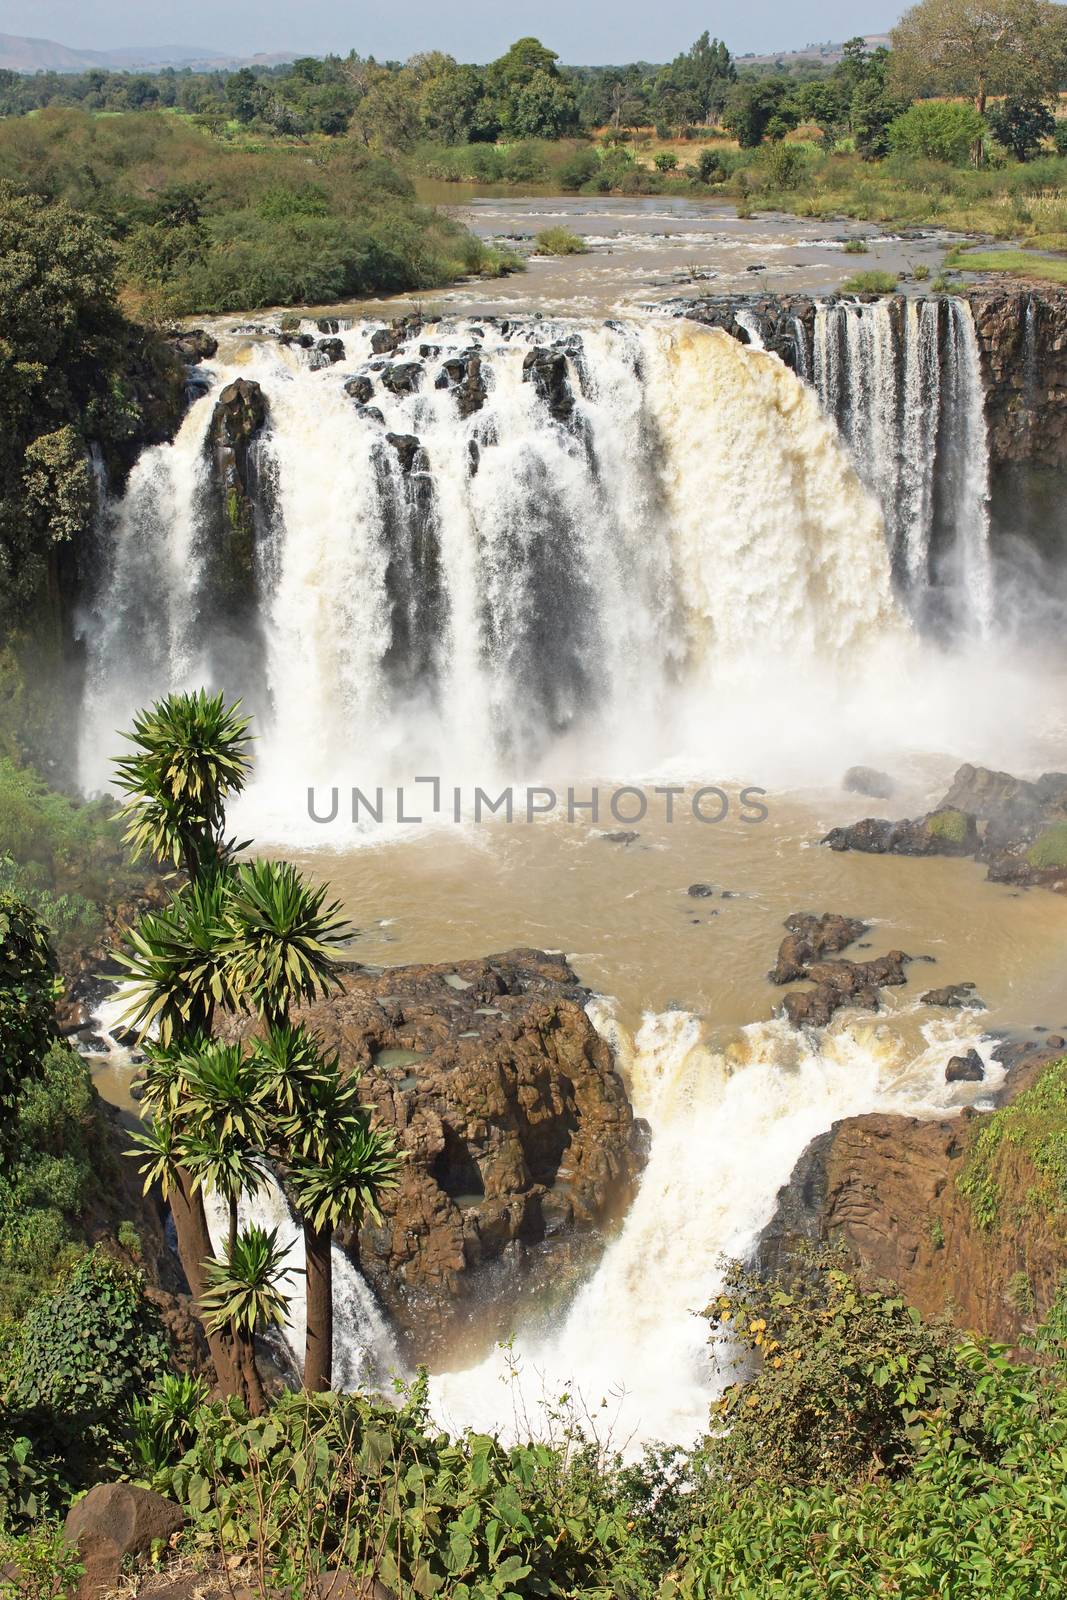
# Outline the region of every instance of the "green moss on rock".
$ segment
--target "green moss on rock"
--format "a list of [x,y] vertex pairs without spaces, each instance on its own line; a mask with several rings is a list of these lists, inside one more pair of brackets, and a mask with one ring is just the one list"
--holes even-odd
[[1067,868],[1067,821],[1055,823],[1044,829],[1027,852],[1027,861],[1033,867],[1040,870]]
[[929,818],[927,824],[928,832],[935,837],[960,846],[966,842],[970,826],[970,820],[967,814],[955,808],[947,808],[934,812]]

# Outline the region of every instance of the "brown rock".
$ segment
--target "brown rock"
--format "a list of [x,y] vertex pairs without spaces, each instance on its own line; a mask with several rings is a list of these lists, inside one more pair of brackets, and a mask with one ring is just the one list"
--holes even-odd
[[119,1582],[123,1562],[126,1557],[147,1554],[155,1541],[167,1541],[184,1526],[184,1515],[176,1505],[161,1496],[129,1484],[115,1483],[94,1486],[68,1513],[64,1526],[64,1535],[68,1543],[77,1547],[85,1569],[75,1592],[74,1600],[103,1600]]
[[977,1082],[984,1081],[985,1075],[984,1065],[978,1052],[972,1048],[965,1055],[952,1057],[946,1065],[945,1074],[946,1082]]
[[[382,1224],[367,1223],[356,1238],[342,1230],[338,1241],[353,1254],[388,1312],[410,1360],[440,1359],[460,1347],[473,1350],[513,1328],[517,1299],[577,1274],[602,1243],[601,1228],[627,1205],[645,1158],[645,1129],[634,1117],[607,1044],[596,1032],[584,1008],[588,997],[565,960],[525,948],[482,960],[346,976],[343,992],[302,1014],[340,1056],[343,1071],[359,1076],[363,1100],[396,1132],[407,1157],[398,1189],[384,1199]],[[235,1018],[234,1032],[251,1026]]]
[[860,920],[826,912],[821,917],[811,913],[795,913],[786,919],[787,937],[780,946],[777,963],[769,976],[771,982],[780,985],[794,982],[806,976],[810,963],[841,951],[868,931],[867,925]]

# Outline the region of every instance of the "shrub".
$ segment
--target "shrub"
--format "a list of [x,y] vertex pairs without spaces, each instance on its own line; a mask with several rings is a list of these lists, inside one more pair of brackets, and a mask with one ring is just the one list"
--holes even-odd
[[536,241],[539,254],[557,256],[565,256],[586,253],[588,248],[582,238],[564,226],[557,226],[542,231],[537,236]]
[[844,254],[864,254],[868,253],[868,246],[866,240],[859,238],[848,239],[844,247]]
[[671,173],[678,167],[678,157],[676,153],[670,150],[658,152],[654,158],[654,164],[657,170],[663,173]]
[[917,101],[889,125],[888,136],[891,148],[906,155],[934,159],[958,166],[966,163],[984,135],[985,123],[972,105],[948,101]]
[[55,961],[45,931],[31,908],[11,895],[0,894],[0,1172],[9,1159],[13,1129],[13,1114],[25,1083],[40,1072],[40,1064],[55,1031],[54,1006],[59,990]]
[[994,137],[1020,162],[1027,162],[1035,155],[1045,141],[1055,133],[1056,123],[1048,102],[1036,97],[1011,97],[992,106],[988,114],[989,127]]
[[983,1439],[972,1379],[961,1368],[955,1352],[955,1335],[945,1323],[927,1324],[899,1295],[859,1284],[832,1252],[796,1262],[796,1278],[789,1289],[765,1283],[734,1262],[721,1292],[708,1311],[716,1340],[751,1353],[758,1367],[750,1380],[728,1386],[717,1408],[729,1431],[706,1442],[709,1465],[738,1487],[770,1483],[795,1486],[905,1472],[915,1460],[912,1426],[918,1416],[937,1414],[979,1446]]
[[[6,1569],[17,1575],[19,1586],[17,1592],[18,1600],[65,1600],[74,1592],[85,1569],[77,1551],[65,1538],[61,1527],[39,1523],[24,1534],[16,1534],[0,1529],[0,1576]],[[16,1594],[14,1590],[9,1591],[0,1578],[0,1595]]]
[[799,187],[807,166],[805,152],[796,145],[778,141],[768,145],[762,153],[760,159],[770,185],[775,188],[789,190]]
[[595,179],[600,170],[600,161],[596,151],[592,148],[575,150],[557,169],[557,176],[561,189],[565,192],[577,192],[587,183]]
[[1056,151],[1059,156],[1067,156],[1067,120],[1057,120],[1053,136]]
[[848,294],[892,294],[897,290],[898,280],[894,274],[881,270],[872,269],[855,274],[841,284],[841,292]]
[[1004,1213],[1008,1195],[1014,1194],[1019,1208],[1037,1204],[1050,1214],[1067,1212],[1067,1057],[1048,1065],[1038,1080],[1013,1101],[984,1118],[971,1143],[958,1182],[959,1191],[968,1198],[978,1227],[988,1232],[1014,1220]]
[[157,1309],[145,1298],[141,1275],[130,1272],[97,1250],[83,1258],[59,1287],[37,1300],[24,1319],[7,1402],[10,1424],[32,1441],[34,1459],[55,1475],[60,1502],[108,1474],[121,1471],[129,1459],[132,1402],[150,1389],[167,1365],[168,1349]]
[[305,1593],[321,1571],[344,1565],[358,1582],[376,1578],[397,1594],[446,1594],[457,1597],[566,1596],[610,1592],[609,1574],[629,1542],[623,1512],[605,1507],[595,1480],[561,1452],[537,1443],[506,1449],[491,1437],[474,1434],[455,1441],[430,1429],[426,1415],[424,1379],[399,1411],[360,1396],[334,1393],[283,1395],[263,1417],[249,1419],[236,1401],[201,1408],[195,1420],[196,1441],[178,1463],[155,1474],[153,1486],[176,1497],[189,1513],[199,1538],[229,1556],[244,1556],[287,1592]]
[[1058,822],[1044,829],[1027,852],[1027,860],[1031,866],[1041,870],[1067,868],[1067,822]]
[[722,181],[726,176],[726,171],[720,152],[709,148],[700,151],[697,162],[697,176],[700,182],[708,185]]

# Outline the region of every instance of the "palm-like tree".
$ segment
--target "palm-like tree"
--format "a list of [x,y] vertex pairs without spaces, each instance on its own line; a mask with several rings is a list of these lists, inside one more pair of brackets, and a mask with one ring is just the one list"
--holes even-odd
[[304,1388],[313,1392],[330,1388],[332,1379],[333,1313],[332,1258],[333,1233],[339,1224],[350,1221],[357,1230],[367,1216],[381,1221],[380,1200],[383,1193],[396,1186],[400,1161],[392,1131],[372,1128],[366,1109],[356,1118],[345,1117],[342,1136],[330,1145],[292,1162],[288,1170],[289,1186],[302,1219],[306,1266],[306,1330]]
[[355,936],[336,901],[327,903],[327,887],[310,885],[290,863],[256,859],[237,868],[227,909],[230,933],[227,945],[232,985],[241,1002],[273,1026],[286,1021],[291,1007],[327,995],[337,985],[335,948]]
[[323,1160],[351,1135],[357,1136],[365,1122],[365,1110],[361,1103],[358,1079],[342,1079],[335,1054],[320,1056],[324,1074],[302,1084],[291,1111],[287,1113],[279,1108],[274,1117],[277,1138],[281,1152],[290,1164],[295,1160],[309,1162]]
[[216,872],[192,882],[178,893],[164,911],[145,915],[128,936],[129,950],[117,954],[117,960],[126,969],[131,1003],[124,1017],[143,1033],[154,1025],[161,1046],[209,1034],[216,1007],[235,1003],[227,914],[231,880],[226,872]]
[[285,1260],[292,1246],[279,1247],[276,1228],[268,1232],[254,1224],[239,1233],[228,1247],[225,1256],[208,1260],[204,1267],[206,1286],[201,1302],[205,1317],[205,1326],[210,1333],[232,1332],[245,1354],[244,1366],[252,1381],[251,1408],[255,1413],[263,1409],[264,1397],[254,1353],[254,1337],[257,1326],[285,1325],[288,1301],[278,1282],[289,1270]]
[[132,733],[123,735],[134,747],[134,753],[115,762],[117,784],[130,798],[122,810],[127,822],[126,837],[136,855],[147,853],[186,869],[192,879],[226,858],[235,847],[224,839],[225,801],[244,789],[250,770],[248,719],[240,715],[240,702],[227,706],[221,693],[213,696],[203,690],[168,697],[135,716]]
[[319,1040],[302,1025],[286,1022],[275,1022],[264,1037],[252,1040],[252,1053],[264,1102],[270,1107],[275,1118],[292,1117],[318,1085],[330,1077],[330,1069],[324,1057]]
[[235,1131],[225,1132],[212,1125],[202,1133],[187,1133],[179,1139],[180,1161],[196,1189],[217,1194],[226,1203],[228,1216],[228,1244],[232,1251],[238,1234],[238,1207],[242,1195],[254,1196],[266,1184],[267,1176],[262,1155]]

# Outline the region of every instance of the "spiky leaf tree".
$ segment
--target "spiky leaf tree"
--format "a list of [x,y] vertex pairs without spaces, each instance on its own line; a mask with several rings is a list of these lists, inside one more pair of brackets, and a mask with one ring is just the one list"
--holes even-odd
[[304,1387],[310,1391],[329,1389],[332,1381],[333,1314],[332,1249],[334,1230],[342,1223],[352,1223],[357,1231],[366,1217],[381,1221],[380,1202],[383,1193],[396,1186],[400,1160],[391,1130],[374,1129],[365,1110],[356,1118],[346,1115],[336,1140],[319,1145],[311,1156],[300,1156],[288,1166],[289,1187],[302,1218],[306,1266],[306,1329]]
[[[290,1269],[285,1260],[293,1246],[279,1246],[277,1229],[267,1231],[253,1224],[239,1233],[222,1258],[209,1260],[205,1266],[206,1288],[201,1302],[205,1317],[205,1327],[212,1333],[233,1333],[259,1383],[254,1354],[254,1337],[257,1327],[285,1326],[288,1302],[280,1281]],[[254,1410],[262,1410],[264,1398],[260,1387]]]
[[165,1047],[209,1035],[217,1006],[231,1006],[235,1000],[232,978],[232,962],[226,946],[230,936],[227,912],[230,890],[229,876],[222,872],[215,871],[185,886],[163,911],[146,914],[128,936],[128,949],[116,955],[126,974],[130,1004],[123,1018],[143,1033],[153,1028],[159,1043]]
[[184,867],[192,880],[231,857],[234,846],[224,838],[226,799],[243,791],[251,769],[249,719],[240,715],[240,702],[227,706],[223,695],[199,691],[169,696],[135,717],[132,733],[124,735],[134,747],[133,753],[116,761],[116,782],[129,798],[122,811],[127,821],[126,837],[136,855],[150,854],[160,861]]
[[337,901],[327,901],[328,888],[309,884],[290,863],[256,859],[242,864],[236,871],[227,911],[230,933],[226,950],[231,962],[231,980],[242,1005],[264,1019],[269,1027],[287,1021],[291,1007],[328,995],[338,985],[336,948],[355,936]]

